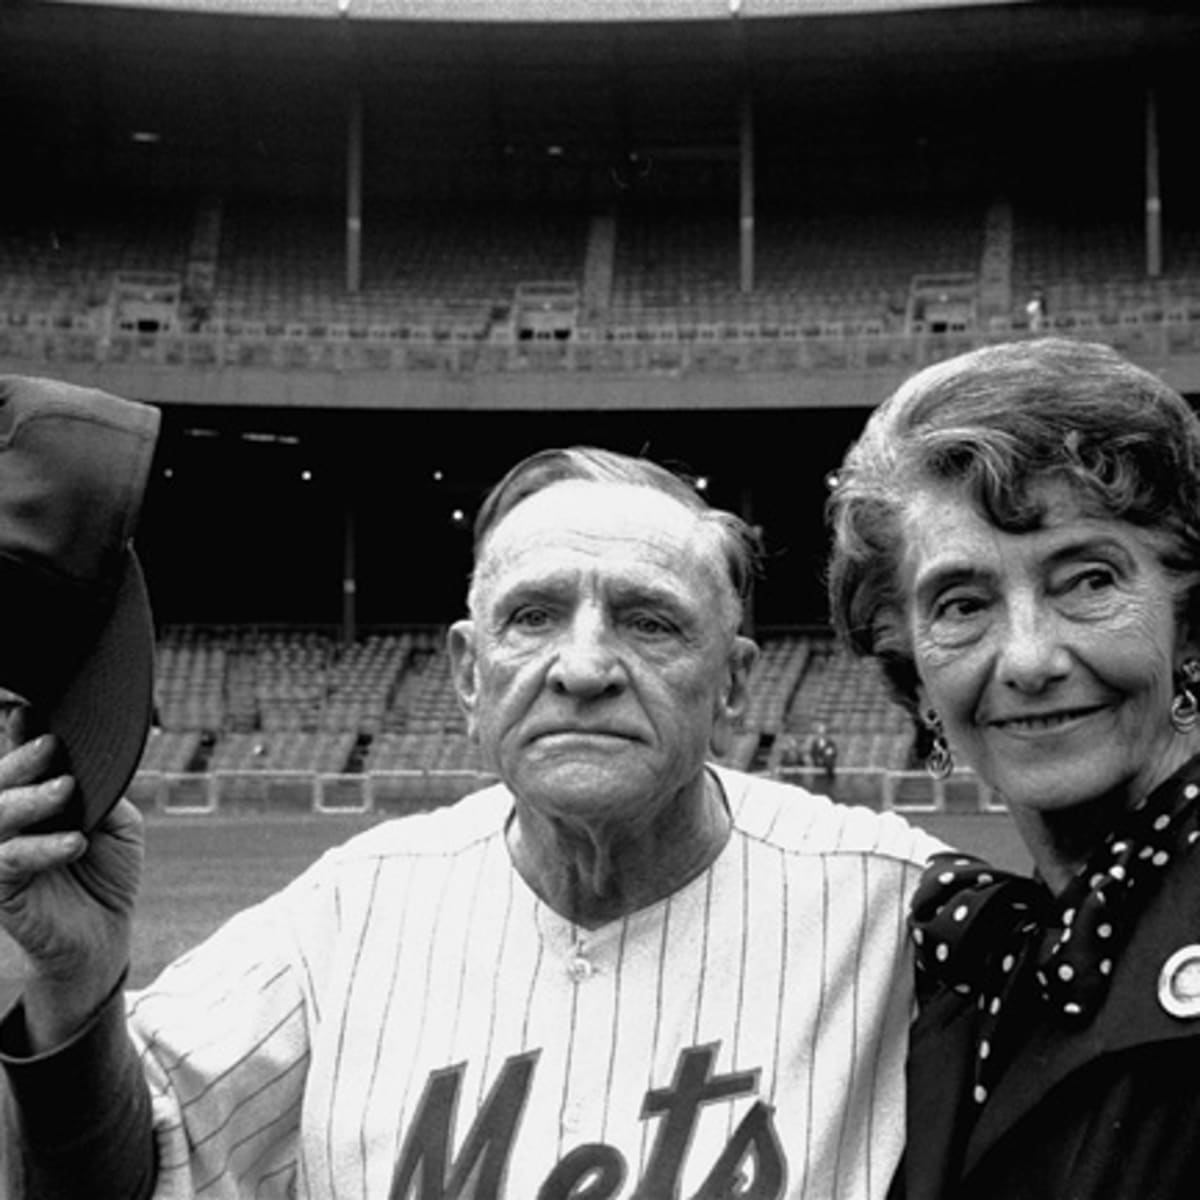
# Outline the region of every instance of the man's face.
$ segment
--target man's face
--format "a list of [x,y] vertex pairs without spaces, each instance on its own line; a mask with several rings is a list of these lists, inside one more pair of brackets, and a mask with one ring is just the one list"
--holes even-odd
[[586,825],[618,824],[630,832],[649,822],[685,788],[698,782],[715,733],[721,735],[742,707],[753,644],[730,633],[730,591],[710,532],[686,506],[652,488],[572,481],[553,485],[520,503],[491,534],[477,566],[473,619],[457,623],[449,636],[456,682],[474,738],[521,804],[555,819]]

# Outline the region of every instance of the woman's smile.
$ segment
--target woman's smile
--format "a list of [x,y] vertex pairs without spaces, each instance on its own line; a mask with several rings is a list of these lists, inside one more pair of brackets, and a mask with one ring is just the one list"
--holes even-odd
[[1040,810],[1067,808],[1118,794],[1141,795],[1175,765],[1179,749],[1167,718],[1172,695],[1174,662],[1182,655],[1172,588],[1153,535],[1140,528],[1085,513],[1065,485],[1048,485],[1043,492],[1044,519],[1038,528],[1016,534],[1000,530],[953,486],[918,489],[907,504],[906,563],[912,637],[923,692],[922,706],[937,711],[952,749],[1010,804]]
[[1062,731],[1067,727],[1074,727],[1089,718],[1111,710],[1111,705],[1105,704],[1068,708],[1062,708],[1052,711],[1017,715],[990,719],[984,723],[987,727],[1005,733],[1019,735]]

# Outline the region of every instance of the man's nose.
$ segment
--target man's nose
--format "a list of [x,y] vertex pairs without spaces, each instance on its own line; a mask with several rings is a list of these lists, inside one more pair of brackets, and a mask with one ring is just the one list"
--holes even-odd
[[603,615],[589,608],[584,608],[575,614],[563,633],[549,672],[549,683],[558,692],[583,696],[603,694],[620,688],[623,682],[623,672],[611,630]]
[[1004,626],[999,654],[998,672],[1001,682],[1025,692],[1036,693],[1067,674],[1070,668],[1070,656],[1062,638],[1061,623],[1053,610],[1035,598],[1023,598],[1009,606],[1008,618]]

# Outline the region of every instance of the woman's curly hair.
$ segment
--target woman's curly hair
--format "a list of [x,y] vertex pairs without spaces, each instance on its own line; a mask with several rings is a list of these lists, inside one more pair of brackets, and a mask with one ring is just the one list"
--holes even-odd
[[836,474],[826,512],[834,541],[826,580],[835,630],[855,653],[878,658],[897,699],[915,712],[917,680],[906,615],[909,598],[902,594],[903,520],[908,497],[922,484],[956,485],[998,529],[1017,533],[1038,529],[1045,517],[1042,484],[1066,482],[1086,514],[1130,523],[1161,534],[1164,566],[1181,580],[1182,614],[1191,629],[1200,628],[1200,599],[1194,588],[1200,569],[1200,420],[1177,391],[1104,345],[1054,337],[988,346],[930,366],[911,377],[873,413]]

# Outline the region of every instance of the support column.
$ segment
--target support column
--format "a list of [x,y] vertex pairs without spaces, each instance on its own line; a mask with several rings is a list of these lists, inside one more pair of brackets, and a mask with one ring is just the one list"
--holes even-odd
[[363,132],[363,111],[361,91],[356,88],[350,92],[348,103],[347,139],[346,218],[346,291],[353,296],[361,290],[362,196]]
[[356,526],[353,488],[348,488],[344,498],[343,562],[342,579],[342,642],[348,646],[356,639],[357,628]]
[[1145,212],[1146,272],[1149,277],[1158,278],[1162,271],[1162,205],[1160,188],[1159,149],[1156,94],[1153,88],[1147,88],[1145,100]]
[[752,93],[745,84],[742,91],[740,121],[740,153],[739,157],[740,175],[740,291],[745,294],[753,292],[755,285],[755,254],[754,127],[754,117]]

